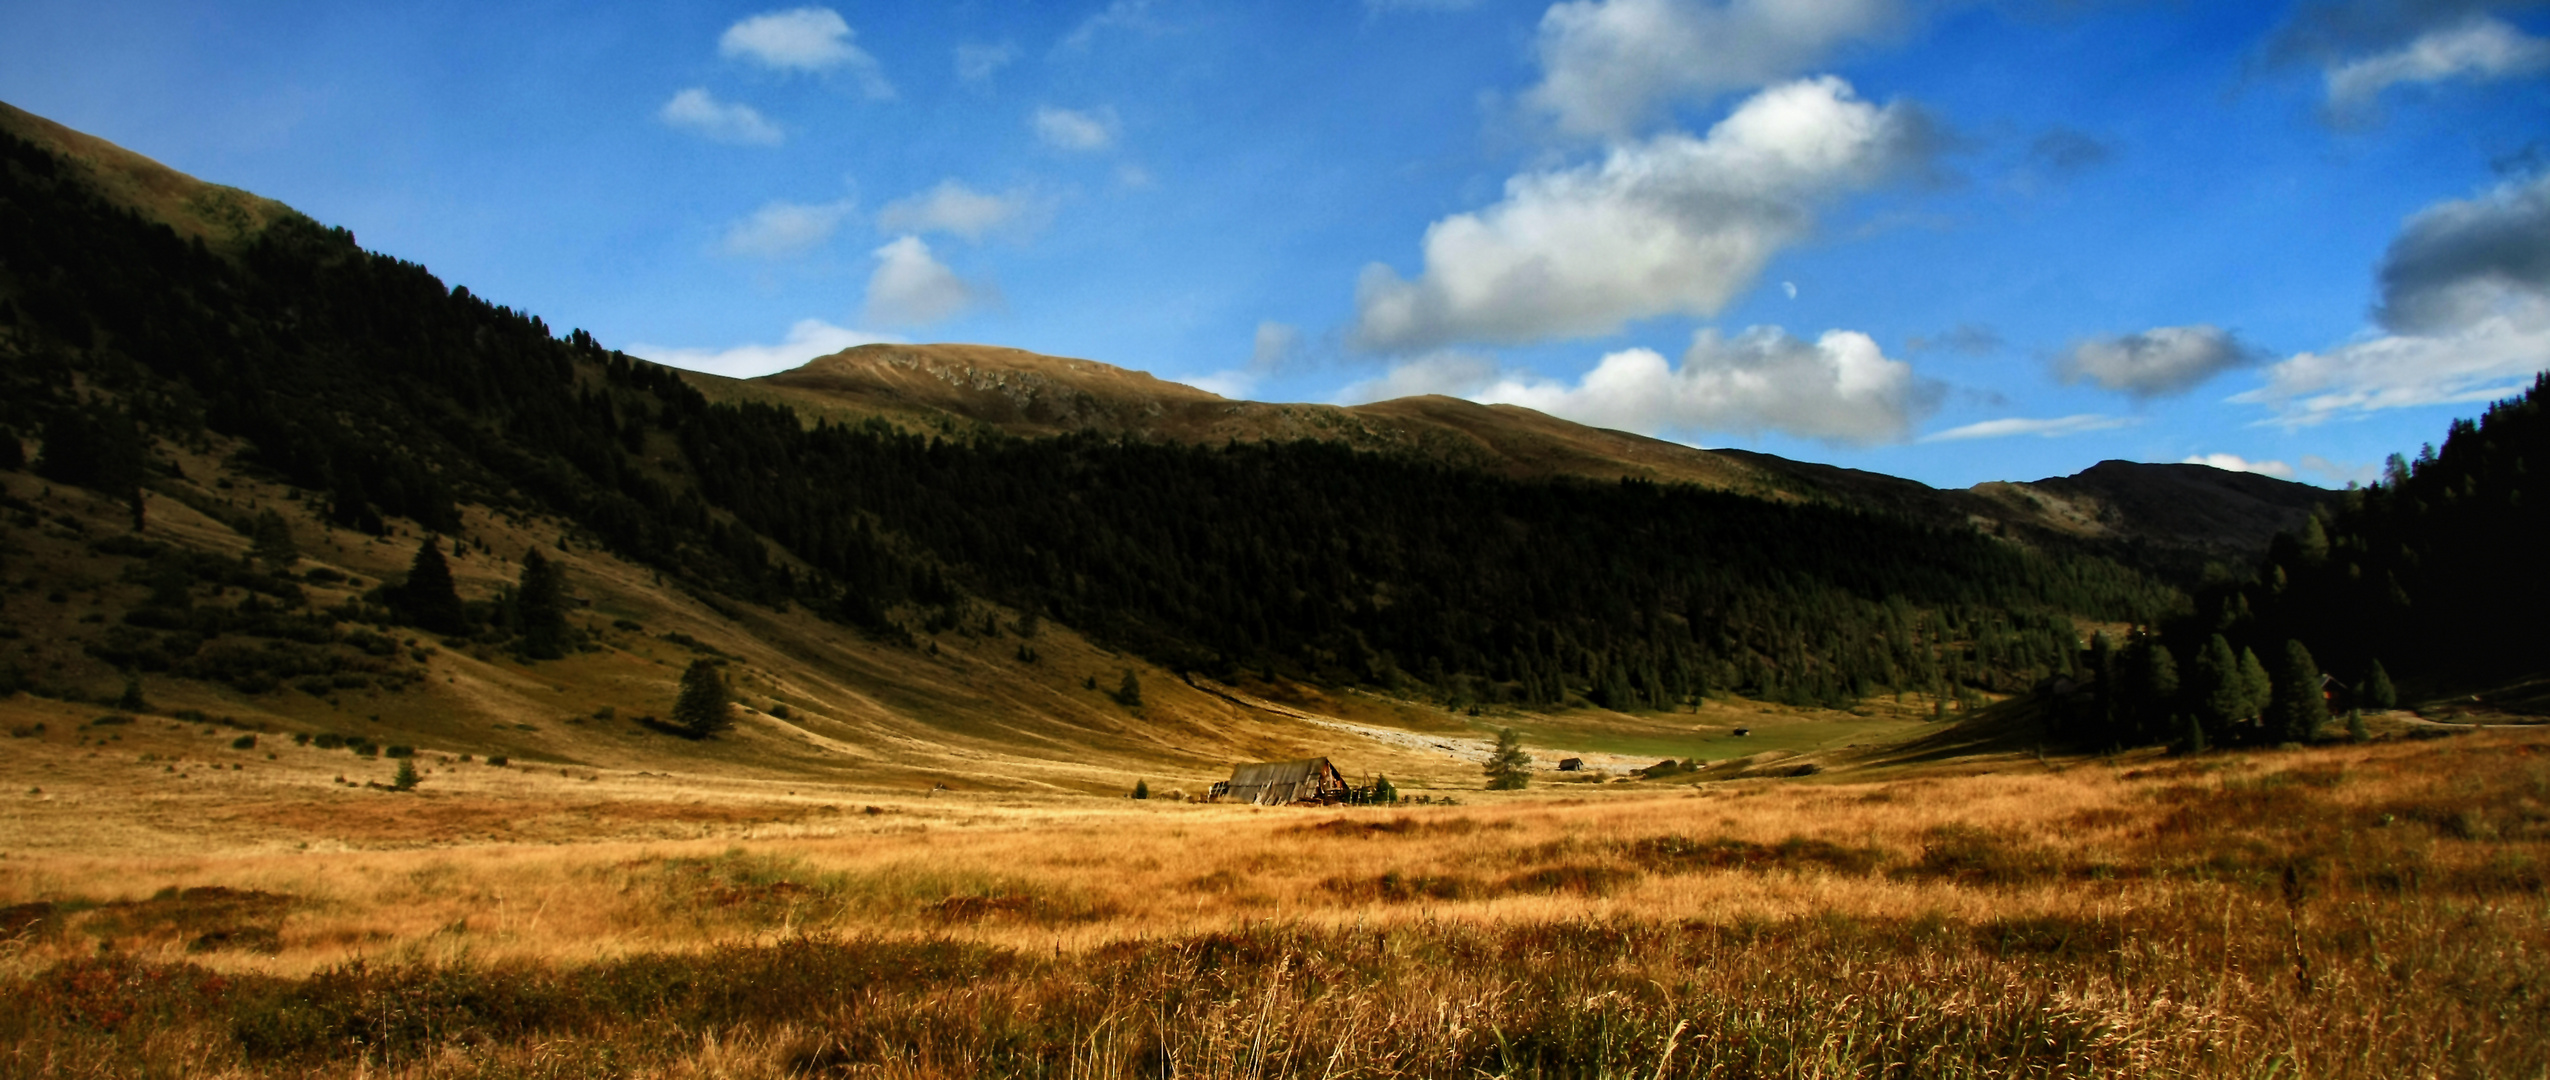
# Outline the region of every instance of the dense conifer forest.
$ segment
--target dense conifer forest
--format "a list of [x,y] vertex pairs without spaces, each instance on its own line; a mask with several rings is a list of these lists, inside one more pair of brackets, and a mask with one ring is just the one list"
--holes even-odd
[[[2186,606],[2176,589],[2113,560],[1852,510],[1637,483],[1519,482],[1313,442],[1188,448],[1081,436],[1039,440],[916,433],[883,423],[815,424],[782,407],[712,402],[679,375],[442,283],[420,266],[360,250],[351,234],[292,216],[218,250],[101,200],[46,150],[10,137],[0,148],[0,423],[44,442],[35,467],[55,480],[133,497],[165,473],[151,440],[202,446],[210,434],[240,439],[244,462],[313,493],[337,523],[378,533],[393,516],[448,535],[463,503],[566,519],[576,532],[697,592],[772,606],[799,604],[893,640],[961,621],[1000,630],[985,601],[1006,605],[1017,620],[1055,619],[1179,669],[1394,686],[1451,700],[1657,708],[1724,690],[1792,702],[1839,703],[1885,690],[2011,692],[2080,667],[2075,619],[2150,624]],[[393,587],[369,616],[448,626],[450,604],[405,602]],[[2419,500],[2454,513],[2439,464]]]

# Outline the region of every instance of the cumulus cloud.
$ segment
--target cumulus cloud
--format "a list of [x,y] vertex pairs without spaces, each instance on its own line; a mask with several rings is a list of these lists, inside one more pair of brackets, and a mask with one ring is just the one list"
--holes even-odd
[[1868,105],[1839,78],[1822,77],[1771,87],[1751,97],[1701,138],[1675,132],[1611,149],[1601,162],[1517,176],[1507,181],[1503,200],[1484,210],[1447,217],[1428,226],[1423,243],[1425,270],[1413,281],[1378,263],[1365,268],[1358,286],[1356,344],[1386,351],[1417,351],[1470,340],[1515,343],[1613,332],[1632,319],[1668,314],[1712,315],[1752,282],[1772,255],[1809,234],[1817,202],[1841,192],[1874,185],[1927,162],[1937,142],[1932,124],[1910,105]]
[[740,378],[747,378],[795,368],[813,359],[859,345],[902,340],[893,336],[835,326],[822,320],[809,318],[795,322],[782,342],[773,345],[745,344],[723,349],[685,348],[638,343],[628,346],[626,352],[678,368]]
[[1019,58],[1021,51],[1015,43],[1003,42],[995,44],[962,43],[956,46],[954,53],[955,70],[960,80],[972,84],[987,84],[995,74]]
[[2336,64],[2324,72],[2330,111],[2343,118],[2365,116],[2384,90],[2403,83],[2428,83],[2456,79],[2486,80],[2526,75],[2550,68],[2550,42],[2527,34],[2502,20],[2479,14],[2459,23],[2428,31],[2394,49]]
[[855,77],[868,97],[879,99],[893,98],[895,92],[876,60],[855,44],[855,34],[839,13],[824,7],[806,7],[755,15],[733,24],[720,36],[719,53],[726,58],[745,60],[774,70],[810,72],[841,70]]
[[2266,384],[2230,400],[2272,406],[2287,427],[2314,424],[2333,417],[2399,407],[2489,400],[2516,392],[2533,374],[2550,367],[2550,174],[2502,185],[2475,198],[2443,202],[2412,215],[2387,252],[2379,273],[2382,298],[2375,315],[2383,331],[2323,352],[2298,354],[2271,366]]
[[1031,127],[1040,140],[1056,148],[1077,152],[1087,152],[1103,149],[1112,144],[1116,138],[1118,122],[1113,109],[1081,111],[1051,106],[1039,106],[1031,116]]
[[1026,226],[1039,208],[1033,196],[1021,190],[1002,195],[978,192],[951,177],[928,190],[891,202],[879,211],[877,225],[882,231],[906,233],[944,232],[975,240],[1004,227]]
[[2378,277],[2382,298],[2376,315],[2384,327],[2402,333],[2446,331],[2473,325],[2495,314],[2539,319],[2550,300],[2550,172],[2526,181],[2506,184],[2476,199],[2443,202],[2412,215],[2386,252]]
[[2263,354],[2238,340],[2232,333],[2209,324],[2157,328],[2118,337],[2083,340],[2075,343],[2056,360],[2056,371],[2067,384],[2087,381],[2143,399],[2184,393],[2225,371],[2259,362]]
[[1755,327],[1728,339],[1711,328],[1697,332],[1677,367],[1653,349],[1636,348],[1609,353],[1574,383],[1497,370],[1490,360],[1458,352],[1438,352],[1404,364],[1382,378],[1350,386],[1348,395],[1368,399],[1417,393],[1451,393],[1485,403],[1521,405],[1578,422],[1650,434],[1675,431],[1754,433],[1769,430],[1838,444],[1863,445],[1905,441],[1916,424],[1937,409],[1944,387],[1915,374],[1908,363],[1886,357],[1867,334],[1832,329],[1810,343],[1775,327]]
[[1727,92],[1763,85],[1807,70],[1844,43],[1889,35],[1907,19],[1901,0],[1570,0],[1549,7],[1539,25],[1535,47],[1544,78],[1525,94],[1525,102],[1570,134],[1619,137],[1634,132],[1674,100],[1706,100]]
[[2181,464],[2204,465],[2227,471],[2252,473],[2290,480],[2296,475],[2293,467],[2282,461],[2272,460],[2251,461],[2238,455],[2226,453],[2213,453],[2200,455],[2192,455],[2181,460]]
[[780,128],[746,104],[720,102],[703,87],[681,90],[659,110],[658,118],[669,126],[720,142],[756,145],[778,145],[785,138]]
[[2008,418],[1979,422],[1941,431],[1922,437],[1923,443],[2023,436],[2052,438],[2081,433],[2116,429],[2137,423],[2136,419],[2105,416],[2100,414],[2077,414],[2058,418]]
[[854,210],[854,203],[847,199],[829,203],[803,204],[775,201],[764,205],[747,218],[729,226],[719,246],[729,255],[759,258],[781,258],[806,252],[830,238],[844,219]]
[[941,321],[993,298],[988,287],[965,281],[931,252],[927,244],[917,236],[905,235],[871,252],[878,262],[867,285],[866,321],[894,325],[919,325]]

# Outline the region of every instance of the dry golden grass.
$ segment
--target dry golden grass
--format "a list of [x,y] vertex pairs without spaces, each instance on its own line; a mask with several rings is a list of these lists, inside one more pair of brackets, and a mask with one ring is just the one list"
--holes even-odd
[[[2252,1075],[2270,1066],[2326,1075],[2536,1075],[2550,1060],[2538,971],[2550,934],[2543,859],[2550,849],[2550,737],[2503,728],[2455,738],[2193,759],[2066,760],[1983,775],[1902,775],[1864,782],[1744,781],[1670,790],[1614,785],[1466,797],[1460,806],[1306,811],[961,792],[930,797],[693,781],[680,786],[452,766],[415,795],[351,789],[242,805],[192,851],[81,832],[76,850],[22,830],[79,828],[72,819],[18,816],[0,874],[1,969],[27,1008],[7,1071],[125,1067],[197,1057],[238,1073],[355,1068],[273,1002],[413,1000],[459,1035],[370,1033],[355,1056],[414,1075],[547,1075],[593,1068],[607,1048],[653,1075],[1041,1073],[1244,1075],[1518,1075],[1533,1068],[1742,1075],[2013,1075],[2039,1039],[2048,1075]],[[716,1010],[655,988],[670,963],[688,988],[733,977]],[[206,981],[257,988],[175,1002],[132,988]],[[545,1004],[500,1022],[482,996],[506,985]],[[587,1014],[633,993],[663,1017]],[[157,1009],[169,1019],[147,1035],[120,1019]],[[388,1023],[350,1004],[332,1023]]]

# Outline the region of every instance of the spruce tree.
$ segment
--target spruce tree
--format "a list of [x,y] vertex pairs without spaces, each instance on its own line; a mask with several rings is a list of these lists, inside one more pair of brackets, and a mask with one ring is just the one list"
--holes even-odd
[[2378,659],[2371,662],[2365,686],[2365,701],[2377,709],[2389,710],[2397,707],[2397,693],[2392,681]]
[[2274,692],[2274,679],[2253,649],[2243,648],[2241,652],[2240,677],[2244,699],[2244,707],[2240,714],[2242,719],[2257,719],[2265,716]]
[[436,537],[429,535],[420,545],[412,561],[407,580],[388,595],[392,605],[408,624],[439,634],[456,635],[467,630],[465,611],[457,594],[455,584]]
[[1372,788],[1371,802],[1378,804],[1395,804],[1399,797],[1393,784],[1384,776],[1377,775]]
[[2299,640],[2289,640],[2286,645],[2284,661],[2274,681],[2271,703],[2267,714],[2270,730],[2283,742],[2307,743],[2315,739],[2327,719],[2326,703],[2321,690],[2321,675],[2308,649]]
[[1132,669],[1128,668],[1124,672],[1121,682],[1113,696],[1121,704],[1128,708],[1137,707],[1142,704],[1142,692],[1138,677]]
[[1148,800],[1151,796],[1147,784],[1147,780],[1138,780],[1131,793],[1131,798],[1138,800]]
[[516,616],[524,655],[532,659],[556,659],[565,656],[567,631],[564,614],[563,568],[544,557],[535,546],[524,557],[517,591]]
[[1522,749],[1519,735],[1511,727],[1500,731],[1495,749],[1483,769],[1490,790],[1517,790],[1525,788],[1529,784],[1530,755]]
[[2215,634],[2199,654],[2186,688],[2190,718],[2209,735],[2217,735],[2228,730],[2232,723],[2246,715],[2248,694],[2238,658],[2223,635]]
[[391,787],[396,791],[405,792],[414,790],[422,780],[411,758],[402,758],[394,775]]
[[717,665],[709,659],[699,659],[692,662],[682,677],[678,697],[672,711],[673,722],[695,738],[706,738],[732,726],[729,692]]

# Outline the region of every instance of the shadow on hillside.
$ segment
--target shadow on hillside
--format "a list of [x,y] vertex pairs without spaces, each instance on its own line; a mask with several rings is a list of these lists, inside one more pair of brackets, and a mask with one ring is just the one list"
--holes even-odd
[[1944,728],[1894,746],[1876,750],[1863,764],[1870,766],[1922,764],[1984,755],[2032,753],[2049,748],[2048,717],[2051,700],[2032,694],[2022,695],[1985,707]]

